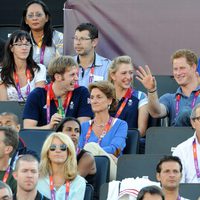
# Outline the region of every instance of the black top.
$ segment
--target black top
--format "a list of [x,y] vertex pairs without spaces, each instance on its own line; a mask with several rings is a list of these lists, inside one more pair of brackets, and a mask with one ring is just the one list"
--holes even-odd
[[[51,200],[47,198],[40,193],[39,192],[38,190],[37,193],[37,194],[34,200]],[[17,200],[16,194],[14,194],[13,199],[13,200]]]

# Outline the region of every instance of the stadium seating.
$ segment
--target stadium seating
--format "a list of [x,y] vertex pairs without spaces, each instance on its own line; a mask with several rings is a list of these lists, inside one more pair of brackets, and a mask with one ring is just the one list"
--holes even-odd
[[24,102],[10,101],[1,101],[0,106],[0,113],[5,112],[9,112],[14,114],[18,116],[19,121],[21,125],[22,128],[23,123],[22,118],[24,106]]
[[107,182],[109,182],[109,177],[110,165],[110,161],[108,157],[104,156],[95,156],[96,167],[97,167],[96,179],[94,187],[94,198],[97,199],[99,198],[99,194],[101,185]]
[[188,127],[151,127],[147,130],[146,135],[146,140],[145,153],[148,154],[171,154],[175,147],[182,142],[190,137],[194,134],[194,130],[192,128]]
[[85,193],[84,200],[93,200],[94,190],[93,186],[90,184],[86,184],[86,188]]
[[117,180],[121,180],[120,181],[125,178],[129,178],[131,177],[135,178],[138,177],[142,177],[144,176],[149,178],[150,180],[155,181],[156,181],[156,166],[159,161],[163,156],[164,155],[156,155],[150,154],[152,155],[140,154],[134,154],[130,155],[123,155],[118,159],[117,168]]
[[134,154],[138,153],[139,147],[139,136],[140,138],[139,131],[136,129],[130,129],[132,130],[128,130],[128,132],[126,142],[126,146],[123,151],[123,154]]
[[200,198],[200,184],[198,183],[181,183],[179,188],[179,192],[182,197],[193,200],[197,200],[198,198],[199,196]]
[[[158,88],[157,86],[158,95],[159,97],[164,94],[167,93],[175,93],[178,87],[178,85],[174,78],[172,77],[174,76],[168,75],[155,75],[155,77],[157,84]],[[140,82],[136,79],[134,79],[134,87],[138,90],[142,91],[146,93],[146,90]]]
[[53,130],[49,130],[33,129],[22,129],[21,131],[20,129],[19,135],[24,141],[28,148],[29,148],[35,151],[38,155],[39,157],[40,155],[40,153],[44,142],[46,138],[52,131]]

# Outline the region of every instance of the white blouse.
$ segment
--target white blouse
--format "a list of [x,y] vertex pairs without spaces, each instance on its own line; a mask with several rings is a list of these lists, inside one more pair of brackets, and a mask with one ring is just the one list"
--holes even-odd
[[[19,99],[18,94],[16,88],[12,85],[11,84],[8,88],[7,86],[7,91],[8,101],[23,101],[27,99],[27,95],[26,93],[28,84],[28,82],[25,86],[20,88],[21,90],[21,92],[23,99]],[[37,65],[40,67],[40,70],[35,71],[34,76],[34,77],[30,83],[30,93],[35,87],[35,85],[37,82],[46,81],[46,67],[44,65],[40,64]]]

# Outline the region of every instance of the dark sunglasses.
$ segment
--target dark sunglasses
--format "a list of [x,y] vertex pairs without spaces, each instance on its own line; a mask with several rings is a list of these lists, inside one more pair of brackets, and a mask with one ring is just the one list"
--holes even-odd
[[52,144],[49,149],[50,151],[54,151],[58,148],[57,147],[62,151],[66,151],[67,149],[67,145],[65,144],[58,145]]

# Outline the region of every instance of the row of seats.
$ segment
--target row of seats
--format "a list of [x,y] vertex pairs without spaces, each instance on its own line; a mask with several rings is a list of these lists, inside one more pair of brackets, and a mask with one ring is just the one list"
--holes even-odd
[[[140,177],[144,177],[148,178],[152,181],[157,181],[156,178],[156,166],[159,161],[164,155],[162,154],[134,154],[130,155],[124,155],[119,158],[117,165],[117,175],[116,180],[122,181],[123,179],[133,177],[133,178]],[[197,199],[200,195],[199,191],[200,185],[200,184],[188,184],[184,183],[186,184],[180,184],[180,186],[179,193],[186,198],[191,199]],[[105,200],[107,199],[108,189],[108,183],[104,183],[101,187],[100,192],[100,200]]]
[[[200,185],[200,184],[194,184],[196,183],[191,184],[181,183],[179,187],[179,192],[181,195],[182,196],[188,199],[195,200],[197,200],[200,195],[199,191]],[[102,185],[100,192],[100,196],[99,200],[105,200],[107,199],[108,189],[108,183],[106,183]]]

